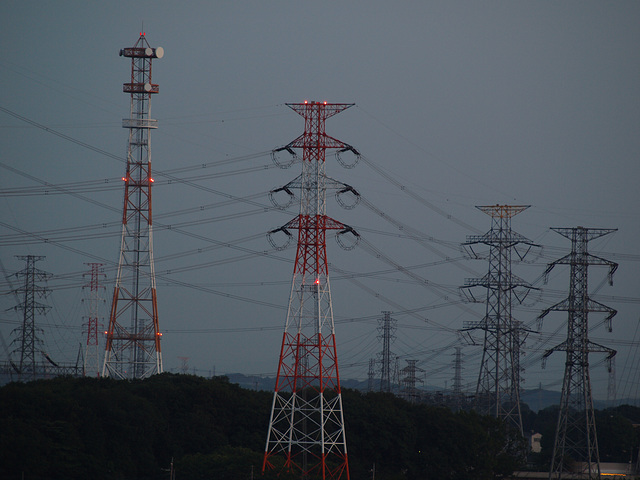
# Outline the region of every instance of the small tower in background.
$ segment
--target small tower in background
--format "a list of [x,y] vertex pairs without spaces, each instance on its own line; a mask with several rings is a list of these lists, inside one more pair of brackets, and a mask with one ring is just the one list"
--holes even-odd
[[105,288],[100,285],[100,278],[105,276],[102,268],[103,264],[99,263],[88,263],[90,270],[90,282],[84,287],[89,289],[89,293],[86,299],[87,304],[87,320],[83,325],[86,329],[87,338],[84,357],[83,372],[83,376],[100,376],[100,370],[99,331],[100,325],[99,318],[100,303],[103,299],[99,293]]

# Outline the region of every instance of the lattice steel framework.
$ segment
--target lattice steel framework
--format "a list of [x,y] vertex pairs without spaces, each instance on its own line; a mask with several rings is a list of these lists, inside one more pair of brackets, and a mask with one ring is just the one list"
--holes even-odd
[[417,367],[418,360],[406,360],[407,366],[402,369],[400,373],[403,375],[400,379],[400,396],[410,402],[415,403],[420,399],[420,392],[415,384],[419,383],[423,383],[423,380],[417,376],[417,373],[424,373],[423,369]]
[[462,372],[463,368],[462,361],[462,347],[456,345],[455,349],[453,365],[454,367],[454,375],[452,385],[452,394],[455,407],[456,410],[460,410],[462,407],[463,398],[462,383]]
[[302,149],[302,175],[276,191],[284,191],[293,197],[292,189],[300,189],[300,214],[291,221],[270,233],[283,232],[291,239],[290,229],[298,229],[297,249],[287,316],[283,337],[262,470],[278,468],[276,458],[283,462],[285,470],[299,474],[304,478],[336,479],[349,477],[347,450],[333,315],[330,291],[325,239],[327,230],[337,230],[339,234],[350,232],[356,235],[352,228],[326,216],[326,188],[344,189],[349,187],[327,177],[325,171],[325,154],[328,149],[350,150],[357,153],[353,148],[325,133],[325,120],[354,105],[311,102],[287,105],[305,119],[305,132],[286,146],[276,150],[294,153],[294,149]]
[[395,338],[395,332],[397,328],[397,321],[391,317],[391,312],[387,311],[383,311],[383,317],[378,328],[379,336],[382,340],[383,346],[382,352],[379,354],[380,362],[380,391],[389,393],[392,391],[393,379],[392,358],[391,345]]
[[368,379],[368,385],[367,390],[368,392],[372,392],[374,391],[374,387],[376,375],[376,362],[375,358],[371,358],[369,361],[369,365],[367,377]]
[[611,332],[611,319],[616,315],[616,311],[591,299],[588,293],[588,266],[593,265],[609,266],[608,283],[612,283],[617,264],[588,253],[588,242],[612,232],[616,229],[592,229],[581,227],[573,228],[551,228],[571,241],[571,252],[566,256],[550,264],[545,272],[545,278],[555,266],[561,264],[570,265],[570,275],[569,296],[564,300],[543,311],[539,318],[540,322],[551,311],[568,311],[567,338],[563,343],[545,352],[544,359],[556,351],[566,351],[565,372],[549,479],[574,478],[576,473],[580,473],[582,478],[600,478],[600,464],[595,420],[589,370],[589,353],[599,352],[607,354],[607,361],[611,361],[615,355],[616,351],[590,341],[588,337],[588,313],[593,312],[607,314],[605,321]]
[[13,292],[22,299],[21,303],[15,306],[14,310],[21,310],[23,314],[22,324],[11,333],[15,335],[13,342],[17,347],[12,351],[19,359],[18,364],[13,366],[18,372],[19,380],[35,380],[38,375],[44,371],[43,365],[39,364],[37,360],[37,353],[42,352],[43,342],[38,334],[42,333],[42,329],[38,328],[35,321],[36,314],[45,314],[51,307],[39,302],[35,298],[45,298],[50,291],[46,288],[41,286],[36,283],[47,279],[52,275],[35,267],[36,262],[43,260],[44,256],[25,255],[15,257],[26,263],[25,268],[14,275],[23,280],[22,285]]
[[522,254],[518,253],[522,258],[534,244],[529,240],[511,229],[511,218],[530,206],[494,205],[475,207],[493,218],[490,231],[483,235],[469,237],[464,245],[473,252],[472,245],[483,244],[489,246],[489,271],[483,278],[465,279],[465,289],[478,286],[486,288],[486,315],[474,327],[484,330],[483,355],[475,395],[475,409],[484,414],[489,414],[502,419],[522,434],[522,422],[520,406],[520,377],[518,357],[520,349],[518,326],[512,315],[512,302],[514,289],[519,288],[529,291],[530,285],[513,274],[511,269],[512,253],[517,245],[524,244],[529,248]]
[[152,213],[152,185],[150,131],[157,128],[157,121],[150,118],[150,96],[159,92],[159,85],[152,83],[152,60],[163,56],[163,48],[151,48],[142,32],[134,46],[120,51],[120,55],[131,58],[131,75],[130,82],[123,84],[123,91],[130,94],[130,117],[123,120],[123,127],[129,130],[126,172],[124,178],[124,201],[120,255],[106,338],[105,356],[102,372],[104,376],[112,376],[123,379],[144,378],[163,371],[158,318],[153,252]]
[[89,284],[85,286],[89,288],[87,311],[88,313],[87,320],[85,324],[87,337],[84,357],[83,372],[83,376],[100,376],[99,347],[99,306],[101,299],[100,292],[102,288],[100,285],[100,278],[104,276],[102,269],[103,264],[99,263],[88,263],[90,270],[90,279]]

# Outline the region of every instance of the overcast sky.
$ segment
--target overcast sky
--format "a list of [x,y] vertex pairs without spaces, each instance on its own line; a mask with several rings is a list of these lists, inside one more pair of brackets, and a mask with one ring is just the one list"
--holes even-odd
[[[156,272],[165,370],[178,371],[185,360],[192,372],[275,374],[296,249],[274,250],[264,234],[295,216],[295,208],[274,210],[267,193],[297,177],[300,167],[274,168],[269,152],[301,135],[305,122],[284,104],[311,100],[357,104],[326,122],[328,134],[356,147],[364,156],[354,168],[344,169],[332,154],[327,157],[327,175],[356,187],[364,201],[347,211],[328,194],[328,215],[359,230],[363,240],[354,250],[345,251],[327,235],[341,377],[365,380],[369,363],[382,349],[377,328],[382,311],[392,311],[398,327],[392,349],[403,368],[409,358],[418,360],[427,385],[451,386],[454,346],[463,346],[465,386],[473,390],[480,363],[480,331],[461,338],[457,332],[467,322],[482,319],[485,306],[462,303],[457,287],[487,272],[487,261],[463,259],[459,244],[490,229],[491,219],[474,206],[495,204],[532,205],[513,219],[512,229],[544,247],[512,270],[542,290],[513,313],[534,331],[538,314],[567,295],[569,267],[557,266],[546,286],[540,278],[547,264],[568,253],[570,242],[549,227],[616,228],[617,232],[590,243],[590,252],[621,264],[611,287],[606,284],[606,268],[593,266],[588,273],[592,298],[619,311],[610,334],[597,314],[590,315],[591,340],[617,350],[617,396],[638,394],[640,275],[639,155],[640,151],[640,3],[629,1],[438,1],[365,2],[239,1],[38,2],[25,0],[0,2],[0,202],[0,256],[7,275],[25,267],[15,255],[44,255],[38,267],[51,273],[48,316],[37,318],[48,353],[58,361],[74,361],[83,337],[88,261],[105,264],[105,299],[110,297],[118,254],[123,191],[121,185],[128,134],[120,123],[129,113],[129,97],[121,91],[130,74],[130,60],[117,55],[121,48],[133,46],[142,30],[152,46],[165,48],[164,58],[153,61],[153,80],[161,90],[152,100],[151,115],[161,126],[152,133]],[[542,371],[539,357],[566,336],[566,313],[548,314],[540,331],[528,334],[523,356],[525,388],[561,388],[564,357],[556,352]],[[8,281],[2,280],[0,331],[9,351],[19,319]],[[591,355],[594,395],[606,398],[607,376],[600,353]],[[107,324],[108,305],[103,303],[101,316]]]

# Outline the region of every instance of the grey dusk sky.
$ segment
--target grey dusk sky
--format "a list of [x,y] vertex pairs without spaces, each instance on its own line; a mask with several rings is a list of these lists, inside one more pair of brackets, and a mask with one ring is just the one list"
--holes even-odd
[[[442,388],[452,383],[454,346],[463,346],[465,388],[474,389],[482,349],[457,333],[464,323],[481,319],[485,306],[461,302],[457,286],[488,271],[486,261],[464,259],[459,246],[467,236],[487,232],[491,220],[474,206],[496,204],[532,205],[513,219],[512,228],[545,248],[513,267],[515,274],[542,289],[513,311],[516,318],[535,330],[538,313],[561,300],[569,287],[569,268],[557,266],[546,286],[539,280],[548,263],[568,253],[570,243],[549,227],[615,228],[619,231],[590,243],[590,252],[620,264],[613,286],[606,284],[606,269],[592,266],[589,279],[593,298],[619,311],[610,334],[597,314],[590,316],[592,340],[619,351],[616,361],[618,396],[638,396],[640,291],[640,191],[638,187],[640,148],[640,3],[633,1],[271,1],[120,1],[96,2],[11,0],[0,3],[0,194],[0,257],[7,276],[25,266],[15,255],[44,255],[38,267],[51,273],[48,316],[38,318],[47,352],[58,361],[73,361],[82,341],[87,261],[105,264],[105,300],[110,295],[118,256],[126,135],[120,121],[128,116],[129,98],[121,90],[130,73],[130,61],[117,55],[121,48],[133,46],[142,30],[153,47],[163,46],[166,55],[153,63],[153,78],[161,92],[152,98],[151,115],[161,125],[152,134],[152,161],[157,183],[154,189],[154,243],[165,370],[178,371],[185,357],[191,371],[274,375],[277,363],[296,249],[274,251],[264,235],[297,213],[273,209],[267,194],[299,174],[299,164],[289,169],[274,168],[269,152],[301,135],[305,122],[284,104],[311,100],[357,104],[327,122],[327,133],[355,147],[364,155],[354,169],[343,169],[332,154],[327,157],[327,174],[357,188],[364,201],[347,211],[328,195],[328,214],[360,231],[364,242],[346,252],[328,235],[328,246],[341,378],[366,379],[369,363],[382,349],[377,328],[382,311],[392,311],[398,327],[391,349],[403,367],[407,359],[418,359],[426,384]],[[566,313],[548,314],[540,331],[529,333],[524,349],[524,388],[561,389],[564,358],[556,352],[542,371],[541,353],[565,339]],[[1,279],[0,327],[4,360],[19,321],[9,280]],[[606,398],[608,376],[600,355],[593,354],[591,362],[595,397]],[[61,185],[76,195],[59,194]],[[107,301],[100,316],[107,322]]]

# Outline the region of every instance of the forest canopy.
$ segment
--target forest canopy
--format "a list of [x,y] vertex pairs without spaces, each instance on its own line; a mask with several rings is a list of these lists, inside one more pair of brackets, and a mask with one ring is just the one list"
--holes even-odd
[[[25,383],[10,383],[0,388],[0,479],[168,479],[172,465],[177,480],[219,479],[274,478],[286,480],[288,476],[269,472],[261,477],[261,468],[272,396],[271,392],[244,389],[222,377],[206,378],[189,375],[161,374],[145,380],[127,381],[108,379],[62,377]],[[498,420],[471,412],[453,412],[446,408],[410,403],[391,394],[359,392],[345,388],[343,396],[351,478],[370,478],[374,467],[377,479],[490,479],[499,478],[525,466],[519,453],[523,445]],[[638,434],[632,425],[640,420],[640,409],[626,406],[598,412],[600,453],[603,461],[627,461],[638,448]],[[543,433],[543,452],[533,459],[543,465],[548,459],[558,409],[552,407],[537,413],[526,410],[524,417],[526,427]]]

